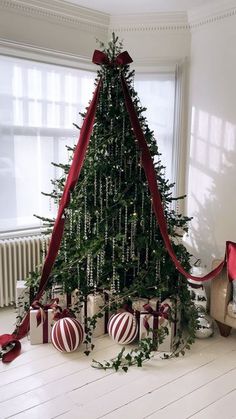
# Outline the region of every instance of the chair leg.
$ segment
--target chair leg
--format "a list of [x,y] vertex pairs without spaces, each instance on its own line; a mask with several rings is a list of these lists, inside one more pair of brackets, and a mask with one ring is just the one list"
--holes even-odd
[[230,333],[232,328],[231,327],[216,320],[216,322],[218,326],[221,336],[226,337],[228,337]]

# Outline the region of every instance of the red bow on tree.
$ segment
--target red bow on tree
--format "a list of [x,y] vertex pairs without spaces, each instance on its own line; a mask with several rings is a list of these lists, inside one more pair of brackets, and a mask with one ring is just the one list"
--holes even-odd
[[95,50],[92,59],[93,63],[100,65],[117,66],[123,66],[129,64],[133,62],[132,58],[130,56],[127,51],[125,51],[119,54],[118,55],[115,59],[111,60],[109,58],[103,51]]

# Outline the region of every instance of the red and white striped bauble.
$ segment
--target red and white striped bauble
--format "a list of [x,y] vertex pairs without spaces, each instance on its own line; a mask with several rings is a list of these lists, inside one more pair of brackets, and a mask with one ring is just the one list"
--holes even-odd
[[132,313],[127,312],[123,312],[121,313],[115,314],[109,319],[108,326],[108,333],[113,340],[117,343],[122,344],[128,344],[132,342],[136,337],[138,332],[138,325],[137,321],[135,317]]
[[75,351],[82,342],[84,337],[84,333],[83,328],[80,322],[74,318],[66,317],[65,318],[59,319],[53,326],[51,334],[51,341],[55,348],[62,352],[70,352]]

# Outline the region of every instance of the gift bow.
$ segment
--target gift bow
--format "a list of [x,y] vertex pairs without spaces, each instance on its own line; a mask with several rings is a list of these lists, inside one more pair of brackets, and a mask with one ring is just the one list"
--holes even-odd
[[125,303],[126,304],[123,304],[121,308],[117,311],[120,313],[127,312],[132,314],[136,313],[135,312],[129,304]]
[[160,317],[163,320],[159,323],[162,324],[164,320],[169,318],[169,312],[170,308],[169,304],[165,303],[163,304],[162,304],[158,310],[154,310],[150,305],[151,304],[146,304],[143,306],[146,312],[147,310],[148,314],[149,315],[145,315],[143,319],[143,324],[147,331],[149,331],[150,327],[148,321],[150,317],[151,316],[152,316],[157,319]]
[[130,56],[127,51],[125,51],[119,54],[118,55],[115,59],[111,60],[109,58],[103,51],[95,50],[93,56],[93,60],[92,58],[93,63],[100,65],[117,66],[123,66],[129,64],[133,62],[132,58]]
[[56,321],[66,317],[75,318],[74,314],[68,309],[66,307],[65,309],[58,311],[54,314],[53,320],[55,320]]
[[61,307],[58,305],[59,301],[59,298],[55,298],[48,304],[43,305],[39,300],[35,300],[31,305],[31,306],[34,310],[38,310],[36,316],[37,323],[37,327],[42,323],[44,323],[46,319],[46,312],[48,309],[59,310],[61,311]]

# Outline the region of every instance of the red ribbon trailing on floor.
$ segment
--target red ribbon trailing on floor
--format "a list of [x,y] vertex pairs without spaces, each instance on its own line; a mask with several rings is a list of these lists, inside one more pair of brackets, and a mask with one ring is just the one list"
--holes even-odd
[[[167,250],[178,271],[186,277],[199,281],[203,281],[215,278],[221,271],[227,262],[228,276],[230,280],[236,279],[236,243],[229,241],[226,242],[226,252],[224,261],[216,268],[208,274],[201,278],[193,276],[186,272],[177,258],[169,238],[167,226],[161,200],[161,196],[158,188],[154,166],[147,144],[134,107],[128,87],[123,75],[121,73],[121,80],[126,106],[134,133],[139,145],[141,153],[141,161],[148,183],[152,199],[153,209]],[[51,239],[47,255],[43,266],[41,278],[37,295],[35,296],[35,300],[40,300],[45,288],[60,246],[64,229],[65,219],[66,216],[65,211],[70,201],[70,194],[73,190],[78,180],[84,162],[85,156],[93,128],[99,95],[102,82],[101,79],[98,83],[91,102],[86,114],[81,130],[78,143],[75,150],[72,164],[69,171],[52,233]],[[12,335],[8,334],[0,336],[0,344],[3,349],[12,344],[13,348],[2,356],[2,362],[10,362],[20,354],[20,344],[19,340],[25,336],[29,330],[29,314],[28,312],[21,324],[16,331]],[[113,60],[109,60],[108,56],[102,51],[95,50],[93,57],[93,61],[95,64],[121,67],[133,62],[127,51],[122,52]]]

